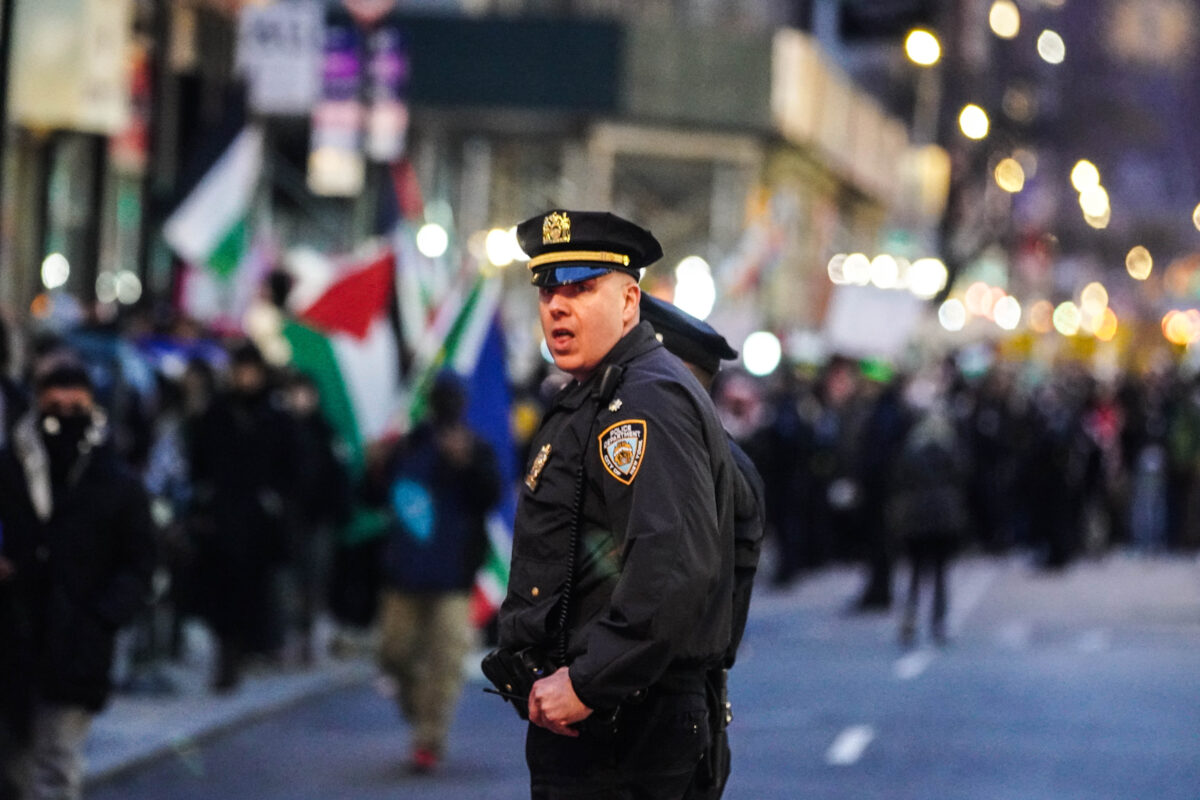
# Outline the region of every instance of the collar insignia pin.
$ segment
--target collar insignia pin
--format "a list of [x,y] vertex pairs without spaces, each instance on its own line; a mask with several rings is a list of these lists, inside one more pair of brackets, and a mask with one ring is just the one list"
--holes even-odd
[[531,466],[529,472],[525,478],[524,482],[531,492],[536,491],[540,475],[549,457],[551,450],[551,444],[547,443],[540,449]]
[[608,410],[611,412],[615,412],[619,410],[623,404],[621,399],[617,398],[612,400],[608,406]]

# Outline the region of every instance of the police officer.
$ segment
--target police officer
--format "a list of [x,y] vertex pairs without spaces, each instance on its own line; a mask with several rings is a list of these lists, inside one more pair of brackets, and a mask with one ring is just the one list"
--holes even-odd
[[650,324],[640,322],[639,271],[662,256],[660,245],[647,230],[609,213],[553,211],[520,223],[516,231],[539,292],[539,313],[547,344],[557,366],[573,378],[553,400],[533,441],[517,512],[509,588],[498,619],[501,651],[544,653],[545,671],[518,708],[530,719],[526,748],[533,798],[682,798],[710,741],[704,677],[724,656],[730,643],[733,583],[733,518],[736,471],[724,433],[706,392],[681,362],[660,345]]
[[[720,666],[709,671],[707,681],[713,740],[698,769],[686,796],[687,800],[717,800],[722,794],[730,773],[730,752],[726,727],[732,720],[732,707],[728,701],[727,686],[728,671],[733,665],[745,629],[753,585],[763,541],[765,518],[765,490],[762,478],[748,455],[731,438],[730,447],[738,472],[735,495],[733,622],[731,641]],[[737,353],[722,335],[705,322],[658,298],[644,293],[641,298],[641,318],[651,324],[664,347],[683,361],[706,389],[710,390],[722,360],[736,359]]]

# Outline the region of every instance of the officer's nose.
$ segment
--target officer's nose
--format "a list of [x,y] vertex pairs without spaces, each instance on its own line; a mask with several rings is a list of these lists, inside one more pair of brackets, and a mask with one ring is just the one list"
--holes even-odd
[[568,314],[570,309],[563,292],[559,291],[557,287],[548,291],[545,296],[544,302],[547,310],[553,318],[560,318]]

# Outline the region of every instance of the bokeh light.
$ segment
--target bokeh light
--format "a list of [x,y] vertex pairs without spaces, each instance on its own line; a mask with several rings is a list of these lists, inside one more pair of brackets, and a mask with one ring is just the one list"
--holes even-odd
[[485,240],[485,250],[489,262],[496,267],[503,267],[507,266],[517,259],[520,249],[515,237],[515,228],[504,229],[496,228],[489,231]]
[[1193,211],[1192,216],[1192,220],[1195,227],[1200,231],[1200,204],[1198,204]]
[[1042,31],[1037,40],[1037,51],[1040,57],[1049,64],[1061,64],[1065,58],[1065,44],[1062,38],[1057,32],[1048,29]]
[[1072,301],[1065,301],[1056,307],[1052,316],[1052,321],[1054,329],[1064,336],[1074,336],[1079,332],[1081,321],[1081,315],[1077,306]]
[[700,257],[693,255],[682,259],[675,269],[675,280],[674,304],[679,308],[702,320],[707,318],[714,307],[716,296],[716,289],[709,263]]
[[1118,318],[1115,313],[1111,308],[1105,308],[1103,314],[1102,320],[1095,333],[1096,337],[1102,341],[1107,342],[1112,341],[1116,334],[1118,329]]
[[1105,287],[1100,282],[1092,282],[1085,286],[1081,293],[1081,309],[1085,315],[1101,316],[1108,304],[1109,296]]
[[426,223],[419,228],[416,234],[416,244],[419,252],[428,258],[439,258],[448,250],[449,239],[448,234],[444,227],[436,223]]
[[1006,295],[995,302],[992,311],[994,320],[999,327],[1007,331],[1012,331],[1018,326],[1021,316],[1021,305],[1014,297]]
[[916,296],[922,299],[931,299],[944,289],[948,280],[948,271],[943,262],[938,259],[928,257],[919,259],[913,262],[907,271],[907,280],[909,291]]
[[938,311],[938,321],[944,329],[952,332],[961,331],[965,325],[967,317],[967,311],[961,301],[951,297],[942,303]]
[[900,274],[899,264],[895,258],[888,254],[879,254],[870,262],[870,282],[877,287],[883,289],[895,288],[899,280]]
[[1054,312],[1054,307],[1052,303],[1047,300],[1038,300],[1029,308],[1028,319],[1030,328],[1036,332],[1044,334],[1050,332],[1053,328],[1052,316]]
[[768,375],[774,371],[780,362],[782,355],[782,348],[779,339],[773,334],[767,331],[757,331],[748,335],[742,346],[742,361],[747,371],[756,376],[763,376]]
[[1136,280],[1146,280],[1152,272],[1153,260],[1151,254],[1144,246],[1139,245],[1132,248],[1127,254],[1125,262],[1128,274]]
[[1089,188],[1100,185],[1100,177],[1098,169],[1093,163],[1085,159],[1081,159],[1074,166],[1070,174],[1070,179],[1073,186],[1079,193]]
[[1087,188],[1080,192],[1079,203],[1086,217],[1101,218],[1110,210],[1109,197],[1107,192],[1102,186],[1096,185]]
[[991,7],[989,14],[989,25],[994,34],[1003,39],[1011,39],[1016,37],[1020,29],[1020,13],[1016,4],[1010,0],[995,0]]
[[865,254],[859,253],[854,253],[847,255],[842,266],[846,282],[856,285],[865,285],[869,283],[871,271],[871,262]]
[[66,284],[70,275],[70,265],[66,257],[60,253],[54,252],[47,255],[44,259],[41,266],[41,279],[45,288],[51,290],[59,288]]
[[994,172],[995,181],[1000,188],[1009,193],[1017,193],[1023,189],[1025,181],[1025,172],[1020,162],[1014,158],[1010,157],[1001,160],[997,165]]
[[988,116],[985,110],[976,104],[967,104],[961,111],[958,118],[961,131],[967,137],[974,140],[984,139],[988,135],[990,124]]
[[912,62],[922,66],[931,66],[937,63],[940,58],[941,50],[939,41],[931,32],[921,29],[913,29],[907,36],[905,42],[905,51],[908,57]]
[[842,285],[849,282],[844,271],[844,265],[847,259],[846,253],[838,253],[831,258],[827,266],[827,272],[831,282],[837,285]]

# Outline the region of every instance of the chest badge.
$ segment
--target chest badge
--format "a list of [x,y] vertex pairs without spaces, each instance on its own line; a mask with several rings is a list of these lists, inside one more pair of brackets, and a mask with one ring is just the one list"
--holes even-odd
[[606,471],[617,480],[626,485],[631,485],[640,467],[646,450],[647,426],[645,420],[623,420],[610,426],[601,433],[598,438],[601,460]]
[[525,485],[532,491],[536,491],[540,475],[546,464],[551,452],[551,443],[546,443],[539,451],[531,464],[530,469],[524,480]]
[[623,404],[621,399],[615,397],[609,404],[607,409],[611,412],[615,412],[619,410]]

